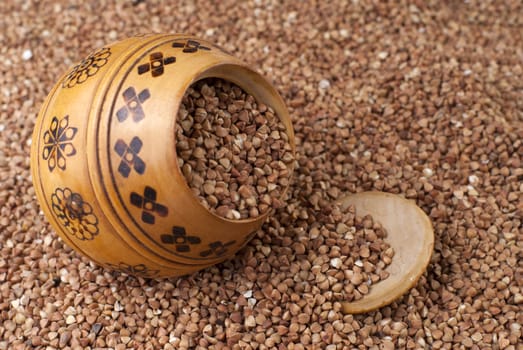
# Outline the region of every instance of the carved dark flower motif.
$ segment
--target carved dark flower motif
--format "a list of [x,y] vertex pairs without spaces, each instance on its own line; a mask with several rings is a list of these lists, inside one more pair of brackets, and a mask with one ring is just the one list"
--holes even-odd
[[187,234],[185,228],[180,226],[173,226],[171,234],[165,234],[161,235],[161,241],[165,244],[174,245],[177,252],[182,253],[187,253],[191,251],[191,246],[196,245],[201,243],[201,239],[196,236],[192,236]]
[[143,222],[151,225],[155,224],[156,219],[156,215],[163,217],[166,217],[168,213],[168,208],[165,206],[157,202],[157,193],[155,189],[146,185],[143,192],[143,196],[135,192],[131,192],[130,199],[131,204],[143,210],[142,211],[141,218]]
[[70,73],[66,76],[62,84],[62,87],[67,88],[71,88],[78,84],[85,82],[89,77],[94,76],[98,72],[100,68],[107,64],[109,58],[111,54],[110,48],[106,48],[104,47],[93,53],[84,59],[77,65],[72,69]]
[[69,126],[69,117],[67,114],[65,117],[59,120],[56,116],[52,119],[50,127],[44,134],[43,138],[44,143],[42,156],[48,163],[48,167],[51,172],[57,167],[62,170],[65,170],[66,166],[66,158],[76,154],[76,150],[72,142],[77,132],[77,128]]
[[91,205],[84,201],[82,197],[79,193],[72,192],[69,188],[57,188],[51,197],[52,209],[58,220],[61,224],[71,235],[80,240],[92,240],[99,233],[98,224],[98,220],[93,211]]
[[235,244],[237,242],[234,240],[232,240],[225,243],[221,241],[215,241],[208,244],[208,249],[204,251],[200,252],[200,256],[205,258],[208,257],[221,257],[227,254],[228,253],[228,249],[230,246]]
[[182,52],[187,53],[194,53],[200,50],[210,51],[212,49],[206,46],[202,45],[201,44],[201,43],[197,41],[188,39],[190,40],[185,40],[181,41],[177,40],[172,45],[173,48],[182,48]]

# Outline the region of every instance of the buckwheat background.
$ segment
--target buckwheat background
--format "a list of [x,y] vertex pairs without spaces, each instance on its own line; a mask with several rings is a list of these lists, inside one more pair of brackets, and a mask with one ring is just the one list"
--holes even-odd
[[[398,1],[379,5],[369,1],[219,1],[215,2],[133,1],[38,1],[2,0],[0,10],[0,349],[88,347],[125,349],[248,348],[386,349],[419,348],[446,349],[522,349],[523,299],[523,184],[523,9],[521,1]],[[136,279],[97,267],[65,246],[44,219],[34,196],[29,169],[30,136],[38,110],[57,78],[71,66],[95,49],[113,41],[142,32],[187,32],[217,43],[267,76],[282,94],[290,110],[297,134],[298,165],[288,207],[277,213],[252,242],[231,261],[184,278],[158,281]],[[295,282],[293,270],[304,266],[308,258],[293,251],[307,251],[295,238],[299,227],[303,238],[316,213],[311,198],[331,200],[347,193],[373,189],[401,194],[413,200],[432,218],[436,237],[435,250],[428,270],[413,290],[392,305],[362,316],[341,315],[338,303],[329,301],[329,291],[318,287],[313,275],[308,282]]]

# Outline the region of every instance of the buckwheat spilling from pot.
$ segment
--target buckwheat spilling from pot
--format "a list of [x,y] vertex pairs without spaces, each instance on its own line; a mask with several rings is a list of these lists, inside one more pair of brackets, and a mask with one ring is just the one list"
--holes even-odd
[[[290,264],[296,266],[286,272],[285,279],[292,279],[295,285],[308,284],[311,289],[317,289],[327,297],[329,301],[356,301],[368,294],[373,285],[389,277],[386,267],[392,262],[394,250],[386,241],[386,230],[369,215],[362,217],[356,214],[354,207],[350,206],[343,210],[335,205],[328,205],[315,213],[316,220],[307,226],[295,229],[286,226],[285,231],[290,233],[282,243],[282,248],[275,248],[275,256],[286,256]],[[271,226],[275,225],[273,219]]]
[[282,192],[289,182],[291,164],[294,158],[285,127],[273,110],[262,103],[258,103],[253,96],[248,94],[238,86],[222,79],[210,78],[195,83],[186,92],[179,109],[177,120],[176,143],[179,165],[188,185],[204,206],[219,215],[228,219],[243,219],[256,217],[282,205]]

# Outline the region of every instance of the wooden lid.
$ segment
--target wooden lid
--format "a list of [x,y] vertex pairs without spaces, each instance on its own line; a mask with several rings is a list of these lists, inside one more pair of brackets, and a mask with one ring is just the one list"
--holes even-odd
[[390,274],[388,278],[373,285],[368,294],[358,301],[342,303],[344,312],[354,314],[368,312],[389,304],[400,297],[416,284],[420,277],[425,271],[430,260],[434,245],[434,235],[432,225],[426,214],[412,201],[397,195],[381,192],[362,192],[364,193],[353,194],[343,198],[338,201],[343,209],[353,204],[356,210],[356,214],[361,216],[370,215],[383,226],[387,233],[386,241],[391,245],[395,252],[392,262],[386,269]]

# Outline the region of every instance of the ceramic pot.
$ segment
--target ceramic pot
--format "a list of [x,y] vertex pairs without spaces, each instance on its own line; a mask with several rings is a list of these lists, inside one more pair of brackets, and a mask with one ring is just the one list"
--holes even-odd
[[35,126],[31,154],[32,174],[37,197],[46,216],[62,239],[79,252],[101,265],[144,277],[163,277],[184,275],[223,261],[239,250],[261,226],[268,214],[252,219],[228,221],[204,208],[190,190],[177,164],[175,131],[177,111],[184,93],[191,84],[203,78],[216,77],[233,82],[260,101],[273,108],[285,125],[294,151],[294,136],[291,123],[285,104],[272,85],[247,65],[211,43],[185,35],[152,34],[134,37],[106,46],[94,52],[75,66],[58,81],[43,104]]

